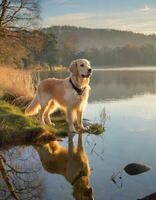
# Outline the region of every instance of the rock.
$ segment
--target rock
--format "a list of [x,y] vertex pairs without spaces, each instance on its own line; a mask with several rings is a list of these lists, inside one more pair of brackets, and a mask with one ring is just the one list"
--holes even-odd
[[144,164],[132,163],[130,164],[127,165],[127,167],[126,165],[124,169],[127,174],[132,175],[137,175],[148,171],[152,168],[149,166]]
[[150,194],[150,195],[143,198],[137,200],[156,200],[156,193],[154,193]]

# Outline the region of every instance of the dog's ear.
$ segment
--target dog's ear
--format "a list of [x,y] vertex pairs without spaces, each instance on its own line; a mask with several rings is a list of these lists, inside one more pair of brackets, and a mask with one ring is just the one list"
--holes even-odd
[[77,76],[78,73],[77,64],[76,60],[75,60],[71,62],[69,69],[71,73],[75,76]]

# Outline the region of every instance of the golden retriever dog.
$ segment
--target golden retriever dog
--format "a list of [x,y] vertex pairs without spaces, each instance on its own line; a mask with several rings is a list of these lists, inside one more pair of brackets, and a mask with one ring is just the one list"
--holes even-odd
[[43,146],[40,146],[36,147],[36,151],[37,150],[44,169],[50,173],[54,173],[56,174],[63,175],[69,183],[70,182],[73,186],[73,195],[76,200],[94,200],[92,187],[90,185],[90,176],[91,172],[88,158],[83,146],[82,141],[82,133],[80,133],[78,137],[78,142],[77,147],[78,148],[74,147],[73,140],[73,138],[70,134],[68,142],[68,148],[66,148],[61,146],[58,141],[53,141]]
[[25,113],[27,115],[33,115],[37,113],[40,108],[40,119],[43,124],[52,124],[50,118],[50,114],[53,113],[56,108],[60,108],[66,113],[66,117],[68,124],[69,132],[75,132],[74,121],[76,121],[79,129],[84,131],[87,129],[83,126],[82,117],[84,108],[88,100],[89,92],[90,87],[89,86],[90,78],[92,71],[89,60],[84,59],[79,59],[72,61],[69,68],[70,72],[70,76],[68,78],[64,79],[49,78],[41,81],[38,87],[36,95],[29,106],[26,108]]

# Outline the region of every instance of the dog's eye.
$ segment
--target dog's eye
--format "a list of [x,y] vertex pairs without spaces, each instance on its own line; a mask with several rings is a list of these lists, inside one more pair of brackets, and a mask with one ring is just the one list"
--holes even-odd
[[85,65],[83,64],[79,65],[82,67]]

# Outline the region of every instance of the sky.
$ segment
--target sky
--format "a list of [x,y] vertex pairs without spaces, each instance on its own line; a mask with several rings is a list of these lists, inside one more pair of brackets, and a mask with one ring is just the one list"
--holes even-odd
[[41,0],[42,26],[47,27],[54,25],[69,25],[82,27],[97,28],[106,28],[122,30],[131,31],[139,33],[150,34],[156,33],[156,0]]

